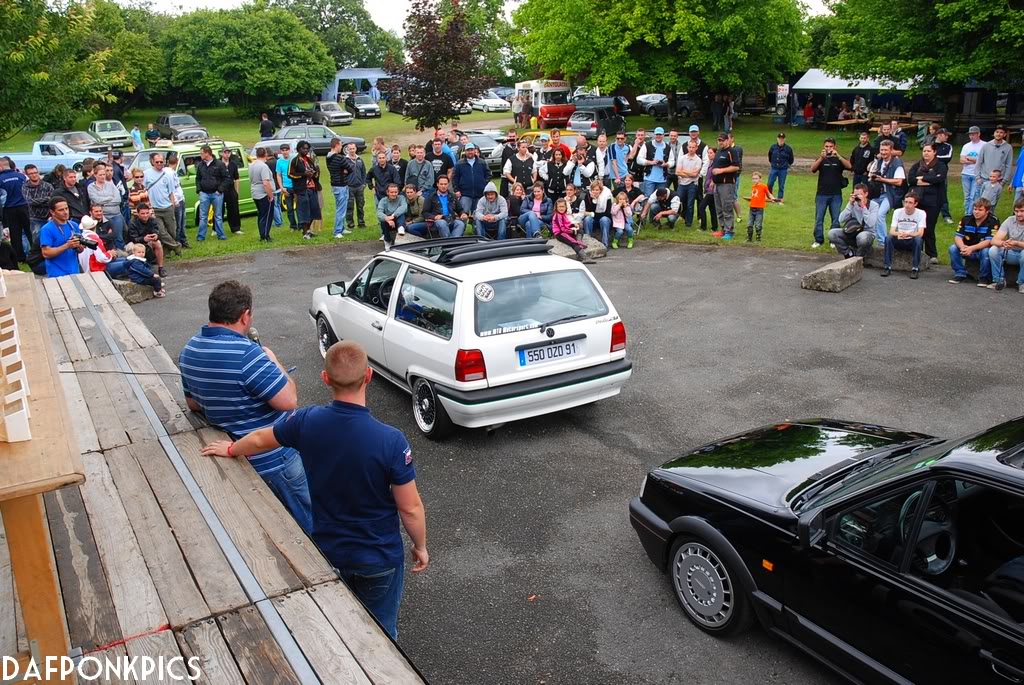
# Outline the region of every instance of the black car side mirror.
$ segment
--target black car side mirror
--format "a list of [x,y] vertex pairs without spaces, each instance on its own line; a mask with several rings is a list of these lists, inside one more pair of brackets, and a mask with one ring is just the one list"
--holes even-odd
[[340,296],[345,297],[345,285],[346,285],[344,281],[340,281],[335,283],[330,283],[328,286],[328,294],[332,295]]
[[824,512],[820,509],[810,511],[800,516],[797,526],[800,545],[803,549],[808,549],[812,547],[825,537],[824,520]]

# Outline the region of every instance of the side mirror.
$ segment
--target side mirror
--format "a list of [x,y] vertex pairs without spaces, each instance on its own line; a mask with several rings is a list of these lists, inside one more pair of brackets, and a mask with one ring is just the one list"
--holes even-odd
[[340,281],[335,283],[330,283],[328,286],[328,294],[334,296],[345,296],[345,289],[346,285],[344,281]]
[[806,513],[800,516],[797,524],[799,541],[802,548],[807,549],[812,547],[825,537],[824,520],[824,513],[820,508]]

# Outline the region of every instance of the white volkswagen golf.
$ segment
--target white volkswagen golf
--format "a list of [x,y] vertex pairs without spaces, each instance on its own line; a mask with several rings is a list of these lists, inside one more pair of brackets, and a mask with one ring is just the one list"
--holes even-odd
[[366,349],[372,367],[383,377],[411,394],[414,419],[427,438],[442,439],[456,425],[470,428],[489,427],[589,403],[616,395],[631,375],[631,362],[625,358],[626,330],[608,296],[583,264],[551,254],[544,239],[495,241],[469,236],[409,243],[374,256],[351,282],[339,282],[314,290],[309,314],[315,323],[321,354],[339,339],[356,340]]

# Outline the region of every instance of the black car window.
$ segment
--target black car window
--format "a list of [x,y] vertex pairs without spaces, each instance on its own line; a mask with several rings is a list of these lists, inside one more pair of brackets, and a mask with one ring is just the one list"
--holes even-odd
[[387,259],[379,259],[369,264],[352,283],[349,287],[348,295],[353,298],[375,309],[386,312],[397,274],[401,267],[400,263]]
[[919,484],[914,487],[841,512],[832,520],[833,541],[840,546],[856,550],[895,568],[900,566],[909,542],[913,539],[917,507],[924,496],[925,484]]
[[453,283],[421,270],[411,268],[407,270],[400,290],[396,307],[395,318],[445,339],[450,339],[452,334],[457,286]]

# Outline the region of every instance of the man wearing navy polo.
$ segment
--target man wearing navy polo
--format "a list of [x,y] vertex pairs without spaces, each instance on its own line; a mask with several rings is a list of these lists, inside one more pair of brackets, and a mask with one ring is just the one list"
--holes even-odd
[[413,574],[429,567],[424,508],[416,486],[411,449],[402,432],[373,418],[366,406],[366,388],[373,375],[363,347],[352,341],[334,343],[327,353],[321,379],[332,391],[333,401],[327,405],[301,408],[272,427],[253,432],[237,442],[217,441],[207,446],[202,453],[209,456],[239,457],[285,446],[297,449],[302,455],[309,477],[312,499],[313,539],[344,580],[393,638],[397,640],[397,619],[404,582],[404,551],[400,522],[412,541]]
[[[270,348],[263,347],[247,337],[253,321],[251,289],[234,280],[218,284],[209,295],[209,322],[184,347],[178,359],[186,401],[191,411],[203,413],[210,422],[236,439],[276,423],[297,407],[297,388]],[[310,494],[301,458],[295,450],[277,447],[251,454],[249,462],[307,533],[311,532]]]

